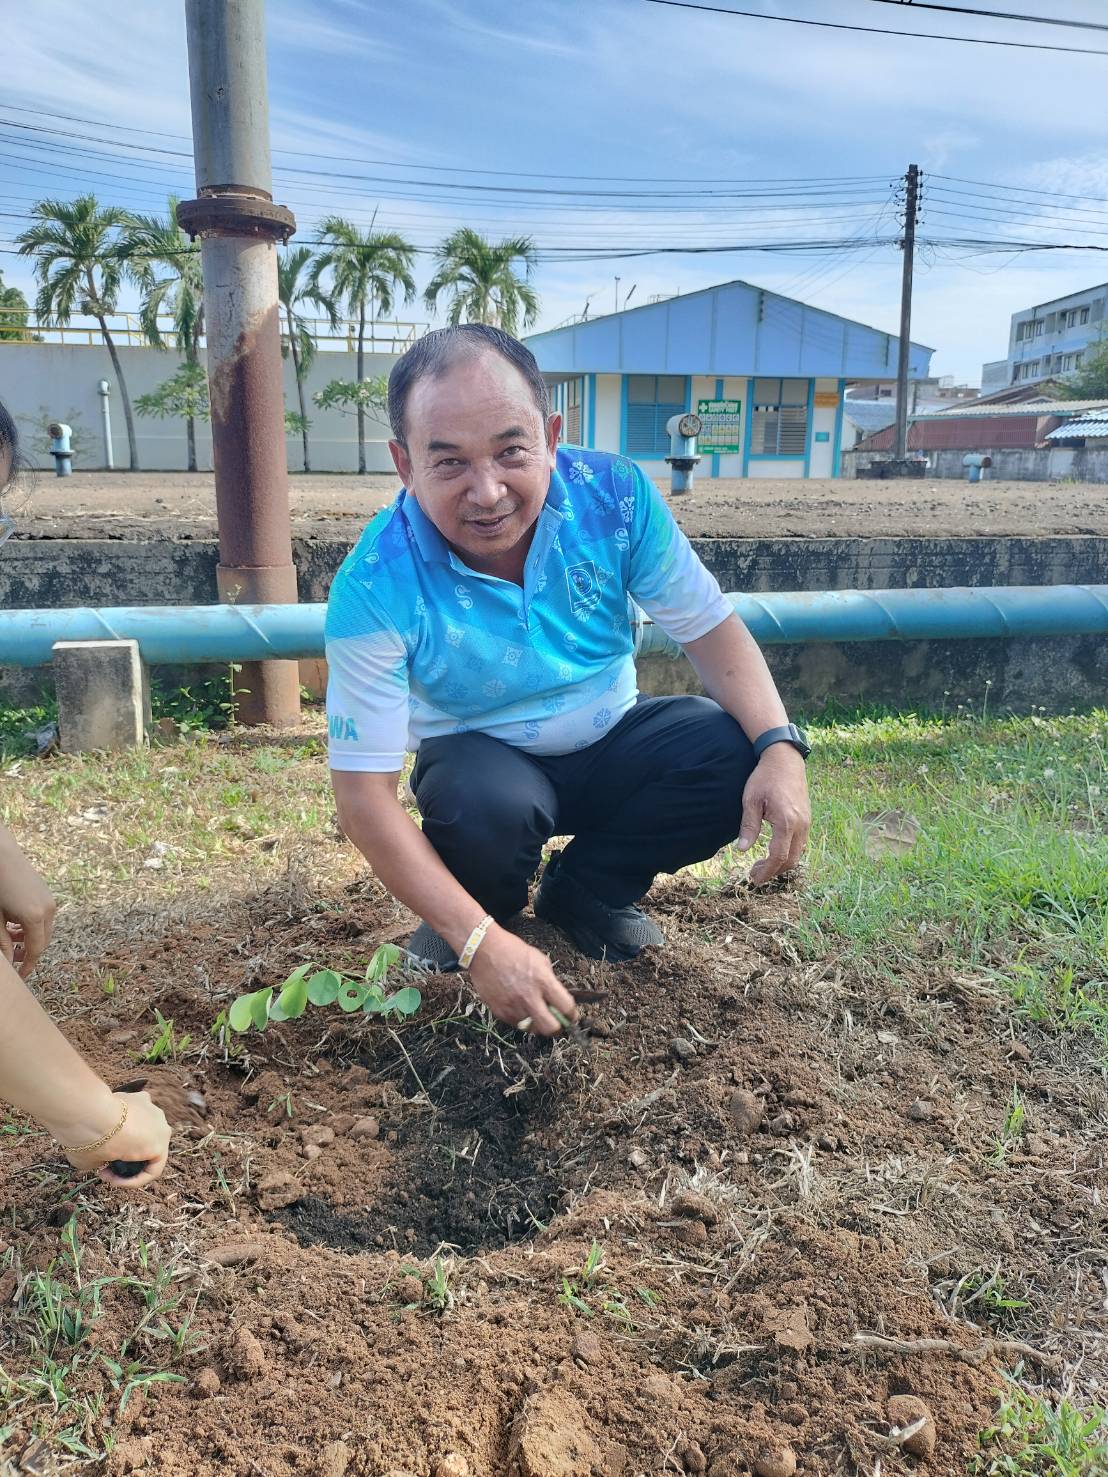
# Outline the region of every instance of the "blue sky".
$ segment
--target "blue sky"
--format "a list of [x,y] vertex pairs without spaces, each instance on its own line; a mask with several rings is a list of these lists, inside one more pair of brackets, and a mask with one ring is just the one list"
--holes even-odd
[[[711,243],[778,236],[856,238],[850,255],[827,258],[738,253],[541,264],[535,281],[543,303],[539,327],[552,326],[591,301],[591,314],[612,310],[617,272],[632,301],[740,277],[894,331],[899,299],[899,254],[867,238],[895,234],[887,184],[913,160],[925,170],[924,232],[1108,243],[1108,155],[1102,120],[1108,59],[831,31],[670,8],[628,0],[268,0],[269,87],[278,199],[292,204],[305,237],[330,209],[404,233],[427,249],[455,224],[469,223],[493,235],[527,233],[541,245]],[[5,66],[0,153],[0,242],[9,246],[31,199],[90,187],[104,199],[154,210],[169,189],[192,194],[188,160],[122,151],[115,162],[72,155],[86,141],[11,128],[16,121],[92,134],[96,129],[13,110],[65,113],[127,127],[120,139],[187,151],[190,132],[183,0],[115,0],[104,8],[79,0],[3,0]],[[936,347],[933,369],[976,381],[982,360],[1003,356],[1011,311],[1108,278],[1108,261],[1096,252],[975,256],[926,249],[919,260],[913,338]],[[862,0],[741,0],[744,10],[1108,50],[1108,34],[955,17]],[[670,181],[656,188],[677,191],[703,181],[866,178],[866,184],[796,197],[802,209],[770,212],[763,202],[618,199],[632,177]],[[1104,0],[985,0],[998,8],[1104,21]],[[445,188],[442,182],[535,187],[573,192],[530,197]],[[5,281],[32,289],[29,264],[3,253]],[[987,191],[937,175],[993,183],[1007,193],[990,202]],[[303,173],[314,168],[364,176],[337,181]],[[602,175],[602,180],[539,179],[538,175]],[[422,255],[421,286],[432,260]]]

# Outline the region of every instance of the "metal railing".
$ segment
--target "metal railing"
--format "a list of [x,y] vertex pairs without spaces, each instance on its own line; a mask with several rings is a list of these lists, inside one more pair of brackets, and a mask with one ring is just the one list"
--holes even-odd
[[[103,342],[100,327],[96,322],[46,326],[42,324],[34,312],[16,308],[0,308],[0,345],[33,343],[98,345]],[[364,342],[365,352],[401,353],[429,330],[427,322],[378,320],[366,324]],[[320,352],[356,352],[359,325],[351,320],[341,320],[333,326],[327,318],[302,318],[303,322]],[[120,346],[151,347],[138,315],[134,313],[116,313],[108,316],[107,324],[114,340]],[[171,316],[159,315],[158,326],[163,342],[170,348],[178,347]],[[199,345],[207,346],[203,334]]]

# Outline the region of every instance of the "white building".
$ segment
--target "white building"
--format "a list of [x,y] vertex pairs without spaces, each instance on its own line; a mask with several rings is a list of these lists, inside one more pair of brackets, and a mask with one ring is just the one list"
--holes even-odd
[[[834,477],[839,475],[846,385],[851,381],[884,382],[896,379],[898,337],[741,281],[735,281],[531,336],[526,340],[551,386],[554,408],[563,415],[567,441],[632,456],[654,478],[668,479],[666,421],[678,411],[698,411],[705,420],[698,477]],[[911,344],[909,377],[926,379],[933,349]]]

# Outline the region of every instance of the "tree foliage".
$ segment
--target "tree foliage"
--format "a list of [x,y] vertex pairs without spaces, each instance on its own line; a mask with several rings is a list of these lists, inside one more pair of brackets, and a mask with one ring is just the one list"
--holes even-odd
[[123,403],[128,435],[131,471],[139,468],[131,402],[116,348],[106,318],[116,311],[120,289],[126,280],[137,280],[136,268],[129,255],[126,236],[136,217],[118,206],[101,206],[91,192],[69,201],[50,199],[37,202],[31,209],[32,224],[16,238],[20,254],[34,258],[38,289],[35,311],[43,325],[67,325],[75,313],[96,318],[110,356]]
[[1081,367],[1071,374],[1067,375],[1059,392],[1060,399],[1108,399],[1108,337],[1091,344],[1087,350]]
[[423,296],[428,309],[435,310],[441,295],[451,293],[448,321],[453,325],[466,321],[488,324],[513,334],[533,323],[537,317],[539,300],[530,280],[536,261],[536,252],[532,238],[522,236],[491,242],[471,228],[461,226],[440,243],[436,255],[437,269]]
[[153,391],[138,397],[134,405],[140,415],[157,418],[172,418],[210,420],[210,408],[207,375],[203,365],[186,362],[180,365],[176,372]]

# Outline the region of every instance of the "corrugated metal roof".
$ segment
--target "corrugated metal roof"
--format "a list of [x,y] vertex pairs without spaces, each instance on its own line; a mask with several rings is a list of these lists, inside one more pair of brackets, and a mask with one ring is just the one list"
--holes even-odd
[[[895,379],[898,351],[896,336],[739,280],[528,336],[525,340],[546,375],[596,373],[773,378],[837,378],[866,381]],[[911,342],[909,358],[912,378],[926,379],[933,349]]]
[[1026,415],[1045,416],[1071,416],[1088,410],[1108,410],[1108,399],[1090,400],[1054,400],[1028,401],[1020,403],[985,405],[963,404],[946,408],[941,411],[916,415],[913,420],[936,419],[949,419],[956,416],[973,417],[994,417]]
[[843,412],[845,418],[867,434],[871,434],[893,424],[896,418],[895,406],[888,401],[872,400],[853,400],[848,398],[843,401]]
[[1099,416],[1088,416],[1069,421],[1047,433],[1045,440],[1059,440],[1085,436],[1108,437],[1108,412]]

